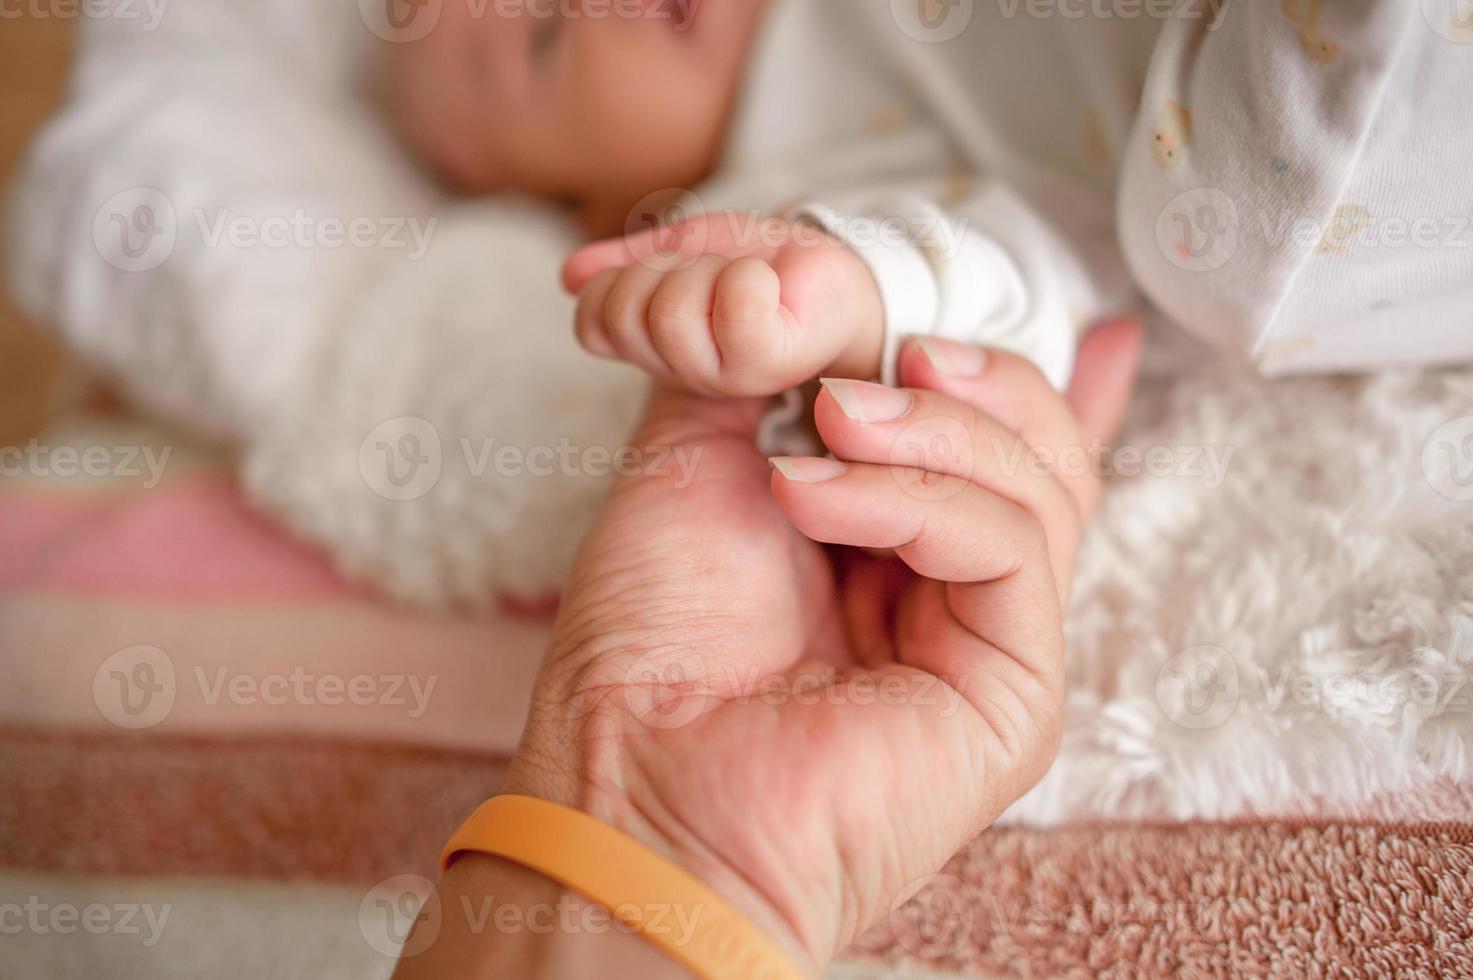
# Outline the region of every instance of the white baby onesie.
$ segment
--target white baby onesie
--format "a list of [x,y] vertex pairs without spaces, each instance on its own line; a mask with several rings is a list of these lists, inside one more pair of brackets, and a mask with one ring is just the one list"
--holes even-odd
[[1266,372],[1342,370],[1460,360],[1473,356],[1473,331],[1462,325],[1473,298],[1473,142],[1465,94],[1473,89],[1473,18],[1458,19],[1458,3],[1350,0],[1322,8],[1319,0],[1148,3],[979,0],[789,0],[773,11],[720,179],[701,195],[706,207],[752,207],[787,200],[855,247],[876,275],[887,313],[886,380],[902,336],[935,334],[1013,349],[1030,356],[1057,386],[1068,380],[1075,335],[1090,322],[1148,298],[1177,323]]

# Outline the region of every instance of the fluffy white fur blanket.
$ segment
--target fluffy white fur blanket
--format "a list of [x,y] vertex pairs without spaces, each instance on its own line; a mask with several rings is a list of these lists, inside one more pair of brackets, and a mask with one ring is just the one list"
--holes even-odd
[[1038,787],[1008,814],[1009,820],[1047,822],[1096,817],[1152,819],[1219,818],[1249,814],[1352,812],[1390,794],[1402,794],[1407,819],[1451,816],[1419,805],[1414,794],[1441,780],[1473,778],[1473,371],[1388,374],[1369,378],[1266,381],[1208,361],[1194,373],[1145,384],[1123,444],[1142,449],[1145,462],[1117,450],[1116,471],[1152,470],[1136,477],[1117,474],[1085,545],[1070,625],[1070,690],[1066,736],[1058,762]]

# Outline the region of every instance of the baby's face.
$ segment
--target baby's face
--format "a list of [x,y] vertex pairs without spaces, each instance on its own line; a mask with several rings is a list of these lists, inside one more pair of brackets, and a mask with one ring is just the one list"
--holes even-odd
[[513,188],[579,205],[591,224],[605,227],[623,220],[620,212],[656,189],[691,186],[709,173],[720,148],[749,47],[767,0],[445,0],[437,25],[419,41],[393,45],[389,55],[389,93],[398,122],[418,152],[456,186],[476,194]]

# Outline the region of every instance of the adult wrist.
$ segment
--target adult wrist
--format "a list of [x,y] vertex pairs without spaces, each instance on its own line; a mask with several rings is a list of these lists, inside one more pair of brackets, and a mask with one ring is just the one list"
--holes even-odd
[[620,833],[694,877],[774,945],[792,963],[808,975],[818,976],[827,960],[827,951],[819,952],[809,946],[789,915],[770,899],[765,883],[754,877],[751,868],[739,869],[705,840],[700,828],[688,826],[659,802],[659,794],[641,792],[647,783],[636,767],[609,759],[600,764],[604,772],[578,774],[577,766],[551,765],[525,742],[514,759],[501,793],[530,796],[579,811]]
[[[394,980],[438,980],[443,977],[488,978],[513,976],[536,980],[558,980],[570,976],[636,977],[651,980],[689,976],[680,966],[598,903],[588,900],[534,870],[489,854],[466,854],[445,872],[407,943]],[[422,938],[419,930],[431,930],[433,934]]]

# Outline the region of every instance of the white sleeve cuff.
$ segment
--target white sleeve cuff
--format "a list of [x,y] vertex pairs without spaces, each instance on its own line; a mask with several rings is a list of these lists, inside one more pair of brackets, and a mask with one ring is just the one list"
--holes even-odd
[[881,298],[884,321],[884,336],[880,381],[893,387],[897,382],[897,361],[900,344],[909,336],[932,334],[935,330],[941,305],[940,291],[934,268],[921,249],[912,243],[888,241],[879,222],[864,221],[864,235],[856,223],[834,208],[816,203],[805,203],[791,212],[792,220],[811,222],[846,244],[865,262],[876,282]]
[[[826,205],[806,203],[791,212],[794,220],[807,220],[845,243],[867,264],[879,288],[884,313],[884,340],[880,379],[887,385],[896,385],[898,349],[908,336],[932,336],[1000,348],[1027,358],[1037,365],[1055,388],[1064,390],[1072,371],[1078,332],[1062,279],[1062,255],[1040,221],[1013,195],[999,187],[980,197],[975,206],[988,220],[976,229],[967,218],[954,219],[926,199],[910,195],[886,198],[877,219],[866,206],[858,217]],[[1011,250],[998,239],[1005,234]]]

